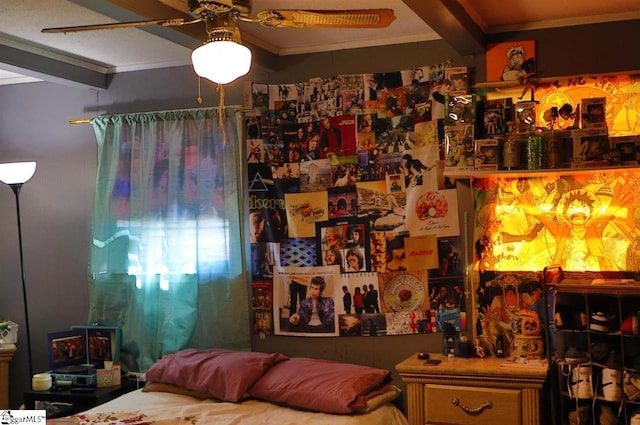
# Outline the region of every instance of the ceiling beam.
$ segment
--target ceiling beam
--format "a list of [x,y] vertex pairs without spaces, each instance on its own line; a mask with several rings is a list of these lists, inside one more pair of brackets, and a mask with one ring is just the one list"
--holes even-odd
[[0,61],[3,65],[3,69],[8,71],[42,80],[66,84],[85,86],[102,89],[107,89],[111,79],[111,75],[107,73],[107,69],[94,64],[87,63],[77,58],[71,57],[62,53],[55,53],[20,40],[0,35]]
[[[188,21],[195,18],[186,11],[181,12],[157,0],[71,0],[72,2],[121,22],[145,20],[152,20],[176,18],[183,18]],[[188,48],[194,49],[203,43],[207,36],[205,23],[198,23],[189,25],[165,27],[159,26],[151,26],[139,27],[143,30]],[[245,40],[243,44],[251,49],[254,63],[270,71],[275,71],[277,66],[277,56]]]
[[484,32],[467,13],[461,5],[455,0],[401,0],[410,8],[446,42],[462,56],[484,53],[486,41]]

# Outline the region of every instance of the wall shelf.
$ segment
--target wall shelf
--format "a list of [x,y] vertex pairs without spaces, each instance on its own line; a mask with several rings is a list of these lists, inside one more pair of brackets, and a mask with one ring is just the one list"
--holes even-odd
[[461,179],[478,179],[495,177],[498,178],[513,178],[540,177],[546,175],[562,176],[567,175],[578,175],[598,173],[629,171],[640,171],[640,165],[619,165],[621,166],[609,167],[575,168],[547,169],[529,170],[525,169],[521,170],[496,170],[484,171],[462,170],[445,170],[442,174],[446,177]]

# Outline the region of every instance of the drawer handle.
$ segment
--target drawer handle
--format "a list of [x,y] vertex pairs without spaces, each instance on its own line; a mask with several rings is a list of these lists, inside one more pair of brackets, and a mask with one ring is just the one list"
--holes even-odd
[[453,405],[460,407],[464,412],[470,415],[475,416],[479,415],[480,414],[486,409],[488,409],[492,407],[492,402],[490,401],[485,401],[482,405],[475,409],[472,409],[462,404],[461,403],[459,399],[455,398],[454,397],[451,401]]

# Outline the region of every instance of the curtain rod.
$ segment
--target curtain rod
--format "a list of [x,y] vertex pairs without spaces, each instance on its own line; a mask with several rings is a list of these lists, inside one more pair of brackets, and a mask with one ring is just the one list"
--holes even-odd
[[[73,118],[75,119],[70,119],[69,118],[68,123],[73,125],[78,124],[89,124],[92,122],[93,118]],[[236,107],[234,112],[239,112],[246,113],[251,112],[254,110],[250,108],[240,107]]]

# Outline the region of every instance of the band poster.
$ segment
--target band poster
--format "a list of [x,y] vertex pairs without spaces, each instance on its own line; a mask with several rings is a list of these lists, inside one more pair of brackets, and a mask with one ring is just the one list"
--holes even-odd
[[[334,76],[290,84],[249,83],[244,97],[251,112],[246,114],[248,189],[255,333],[301,336],[377,336],[442,332],[445,323],[451,323],[461,332],[466,326],[464,298],[460,298],[463,272],[456,186],[443,176],[442,137],[446,94],[454,87],[447,77],[466,80],[466,68],[459,66],[454,74],[445,72],[453,64],[447,62],[395,72]],[[467,90],[457,83],[455,90]]]

